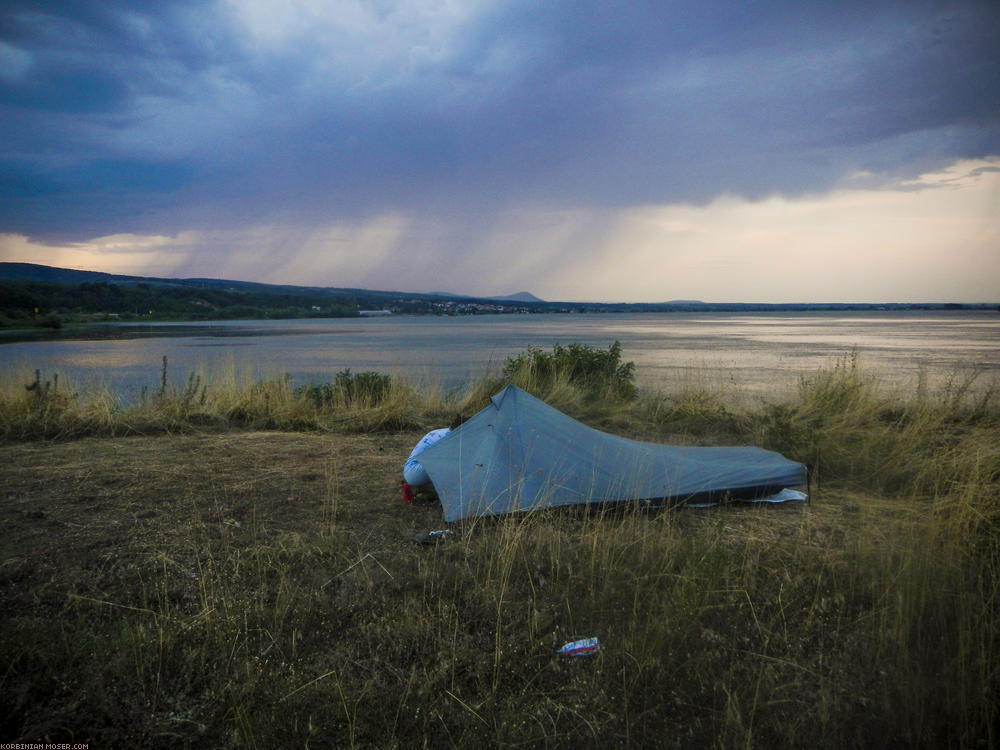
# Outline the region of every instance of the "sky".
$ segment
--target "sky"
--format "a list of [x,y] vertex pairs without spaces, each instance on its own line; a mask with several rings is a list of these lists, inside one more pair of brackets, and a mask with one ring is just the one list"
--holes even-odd
[[1000,302],[1000,2],[975,1],[701,2],[520,2],[516,0],[165,0],[141,4],[122,0],[5,0],[0,7],[0,260],[157,277],[206,277],[304,285],[489,295],[529,291],[546,300],[656,302],[678,299],[760,302]]

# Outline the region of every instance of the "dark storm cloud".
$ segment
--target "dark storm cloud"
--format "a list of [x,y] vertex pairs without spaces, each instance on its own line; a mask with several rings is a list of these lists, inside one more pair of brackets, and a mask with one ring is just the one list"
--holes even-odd
[[513,204],[602,206],[658,202],[704,202],[725,193],[752,197],[822,191],[856,170],[907,176],[957,159],[1000,153],[1000,8],[994,3],[590,3],[500,4],[442,20],[433,4],[329,5],[347,18],[290,3],[240,9],[201,1],[154,4],[8,2],[0,13],[0,192],[0,231],[55,237],[91,236],[124,231],[172,233],[187,228],[273,221],[316,223],[386,211],[422,211],[438,216],[481,216]]

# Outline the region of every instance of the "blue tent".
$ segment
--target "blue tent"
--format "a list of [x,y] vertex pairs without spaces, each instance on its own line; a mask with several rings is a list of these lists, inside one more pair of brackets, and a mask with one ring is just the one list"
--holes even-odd
[[629,440],[585,426],[511,384],[492,398],[490,405],[418,456],[442,503],[446,521],[569,505],[645,500],[654,502],[738,498],[760,498],[806,483],[806,466],[757,447],[679,447]]

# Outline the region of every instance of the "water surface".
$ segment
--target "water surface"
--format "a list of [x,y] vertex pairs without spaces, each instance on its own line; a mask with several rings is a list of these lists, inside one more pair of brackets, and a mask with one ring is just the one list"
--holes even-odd
[[620,340],[625,360],[635,361],[638,384],[668,388],[689,385],[724,388],[748,397],[777,394],[793,389],[802,377],[851,355],[901,389],[981,373],[980,382],[995,380],[1000,370],[1000,313],[985,311],[718,313],[570,314],[441,317],[415,316],[289,321],[233,321],[199,324],[115,324],[56,334],[44,340],[17,340],[9,335],[0,338],[0,369],[16,368],[27,373],[39,368],[46,378],[54,371],[80,385],[107,385],[126,396],[159,385],[163,356],[167,357],[169,379],[179,385],[193,372],[237,371],[247,378],[259,379],[291,375],[295,384],[330,381],[339,370],[374,370],[422,382],[437,382],[448,388],[460,385],[532,346],[549,350],[553,344],[581,343],[603,349]]

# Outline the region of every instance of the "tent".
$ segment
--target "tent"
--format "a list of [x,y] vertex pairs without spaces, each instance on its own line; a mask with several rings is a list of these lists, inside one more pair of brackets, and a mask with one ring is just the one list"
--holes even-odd
[[670,502],[767,497],[786,488],[806,484],[806,467],[774,452],[754,447],[679,447],[630,440],[587,427],[511,384],[491,399],[491,404],[418,456],[428,474],[442,504],[446,521],[569,505],[635,501]]

